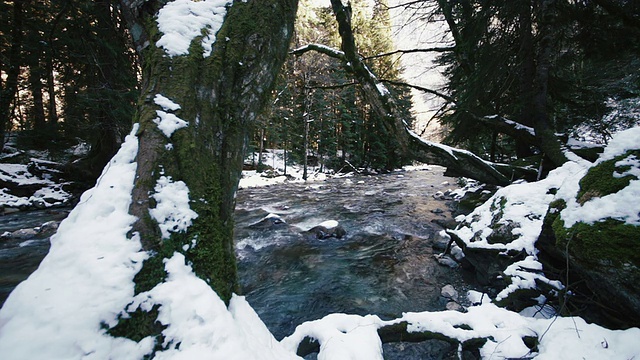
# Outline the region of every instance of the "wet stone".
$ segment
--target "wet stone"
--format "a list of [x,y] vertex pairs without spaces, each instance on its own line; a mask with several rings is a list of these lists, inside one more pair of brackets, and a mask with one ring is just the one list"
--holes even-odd
[[441,296],[448,299],[452,299],[454,300],[458,298],[458,293],[452,285],[449,284],[444,286],[441,290]]

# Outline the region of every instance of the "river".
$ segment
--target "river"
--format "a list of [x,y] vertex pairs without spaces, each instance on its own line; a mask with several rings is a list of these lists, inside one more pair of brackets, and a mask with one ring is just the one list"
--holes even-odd
[[[434,257],[433,240],[442,222],[452,220],[448,200],[435,198],[434,194],[456,187],[454,178],[443,177],[443,168],[434,167],[426,170],[396,172],[382,175],[336,178],[314,183],[292,183],[260,188],[238,190],[236,212],[236,244],[241,291],[278,340],[291,333],[299,323],[337,312],[365,315],[375,314],[386,320],[400,316],[402,312],[443,310],[446,302],[439,294],[444,285],[451,284],[462,294],[466,288],[460,271],[439,265]],[[0,238],[0,304],[4,302],[10,291],[36,269],[49,247],[48,236],[27,237],[21,238]],[[446,343],[436,340],[418,344],[384,344],[385,359],[450,359],[455,351]],[[50,220],[60,221],[69,211],[68,210],[40,211],[0,216],[0,232],[36,227]],[[317,239],[300,235],[302,231],[328,220],[336,220],[347,232],[342,238]],[[272,227],[252,227],[268,214],[277,214],[287,223]]]
[[[456,187],[455,179],[444,177],[442,168],[434,167],[429,170],[398,172],[382,175],[332,179],[323,182],[304,184],[286,184],[265,188],[243,189],[238,192],[236,211],[236,235],[241,287],[248,300],[278,340],[294,331],[296,324],[335,312],[365,315],[375,314],[386,320],[400,316],[402,312],[444,310],[445,303],[440,294],[441,287],[451,283],[462,294],[466,286],[459,271],[439,265],[434,257],[433,238],[442,228],[439,224],[452,218],[448,201],[434,198],[434,194]],[[438,359],[452,357],[450,345],[437,341],[426,344],[390,344],[384,346],[385,359]],[[337,220],[347,233],[343,238],[313,239],[299,235],[299,230],[306,230],[327,220]],[[289,226],[278,225],[271,228],[251,228],[269,214],[279,215]]]

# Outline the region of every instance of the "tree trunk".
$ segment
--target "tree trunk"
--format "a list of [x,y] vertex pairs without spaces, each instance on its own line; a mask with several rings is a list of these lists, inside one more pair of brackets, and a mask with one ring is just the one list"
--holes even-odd
[[556,0],[537,0],[537,7],[536,12],[538,20],[538,26],[540,35],[535,76],[535,85],[533,101],[533,122],[536,136],[539,142],[544,155],[549,158],[555,166],[560,166],[568,160],[562,150],[561,145],[550,122],[548,104],[548,89],[549,77],[551,66],[552,46],[552,37],[554,32],[553,21]]
[[[52,138],[57,130],[58,121],[58,117],[56,103],[56,92],[55,88],[56,86],[54,72],[55,71],[53,63],[53,49],[50,43],[50,47],[47,52],[46,64],[47,80],[47,91],[49,95],[48,104],[47,103],[48,114],[47,131],[49,132],[49,136]],[[116,154],[114,152],[112,155]]]
[[36,141],[37,146],[44,146],[45,144],[42,140],[40,135],[46,134],[46,120],[44,108],[42,77],[42,70],[39,63],[39,52],[37,49],[36,52],[30,55],[34,61],[29,68],[29,87],[32,97],[33,102],[30,111],[30,120],[32,120],[33,134],[38,134]]
[[[235,193],[242,168],[243,156],[248,132],[269,95],[277,73],[284,62],[293,28],[297,4],[297,0],[265,0],[245,2],[238,1],[229,6],[210,56],[204,58],[199,37],[191,42],[188,54],[169,56],[156,43],[162,35],[155,20],[165,1],[146,1],[120,0],[124,15],[140,56],[143,73],[141,94],[136,121],[140,123],[137,175],[130,212],[138,218],[131,232],[139,234],[144,249],[156,252],[155,256],[146,261],[136,279],[137,291],[143,291],[162,281],[163,267],[162,258],[171,256],[174,251],[182,252],[191,263],[195,273],[209,284],[227,302],[236,288],[236,270],[232,231]],[[185,232],[173,232],[168,239],[163,239],[158,223],[148,213],[157,205],[153,196],[160,176],[170,177],[173,182],[183,181],[189,189],[190,207],[199,215]],[[181,106],[172,113],[186,122],[186,126],[168,135],[162,132],[155,123],[160,115],[157,111],[172,112],[155,104],[154,100],[159,94]]]
[[[520,9],[519,23],[520,43],[521,43],[519,52],[520,62],[519,68],[520,74],[520,113],[518,121],[523,125],[531,127],[533,126],[532,116],[533,112],[532,95],[534,86],[535,66],[535,57],[533,36],[531,0],[520,0],[522,3]],[[516,153],[519,158],[531,156],[532,153],[530,149],[531,144],[516,137],[514,139],[516,143]]]
[[[20,70],[21,53],[23,37],[23,5],[21,1],[13,1],[13,24],[11,32],[11,47],[9,51],[8,61],[7,65],[2,59],[2,70],[7,74],[6,79],[1,89],[0,96],[0,148],[4,146],[5,133],[9,124],[11,104],[17,92],[18,77]],[[3,66],[6,65],[6,69]]]

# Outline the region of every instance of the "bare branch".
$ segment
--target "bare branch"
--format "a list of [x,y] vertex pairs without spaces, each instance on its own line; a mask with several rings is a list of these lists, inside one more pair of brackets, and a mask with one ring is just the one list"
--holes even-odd
[[353,86],[359,84],[356,82],[350,82],[348,83],[337,84],[329,85],[307,86],[305,87],[308,89],[338,89]]
[[412,88],[427,93],[440,97],[446,100],[451,103],[456,103],[454,98],[445,94],[432,89],[399,81],[391,80],[387,80],[383,79],[382,82],[397,86],[404,86]]
[[386,53],[365,57],[364,60],[376,59],[377,58],[395,55],[396,54],[418,53],[431,52],[441,52],[454,51],[456,47],[450,46],[452,47],[440,47],[412,49],[403,50],[401,49]]

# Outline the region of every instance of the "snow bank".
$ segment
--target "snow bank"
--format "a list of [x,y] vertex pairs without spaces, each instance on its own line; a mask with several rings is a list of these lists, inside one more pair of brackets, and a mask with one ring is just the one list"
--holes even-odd
[[51,238],[51,249],[37,270],[13,291],[0,311],[0,353],[4,359],[70,359],[85,356],[96,359],[105,359],[110,357],[139,358],[150,349],[147,343],[138,344],[130,340],[113,338],[107,335],[101,324],[115,325],[118,313],[130,302],[134,292],[133,279],[146,256],[137,238],[130,239],[125,236],[136,218],[128,214],[136,166],[134,161],[138,145],[137,138],[129,134],[119,151],[106,167],[94,188],[84,193],[78,205],[60,225],[57,234]]
[[[300,183],[304,182],[303,177],[303,167],[299,165],[286,164],[286,170],[287,176],[277,174],[284,174],[285,169],[284,150],[277,150],[271,149],[262,153],[263,159],[262,163],[267,166],[272,167],[274,176],[267,176],[268,172],[259,173],[254,170],[247,170],[242,172],[242,177],[239,183],[239,189],[247,188],[271,186],[288,182]],[[327,174],[316,171],[309,166],[307,182],[322,181],[328,178]],[[244,161],[251,162],[252,154]],[[253,155],[257,156],[258,152]]]
[[[33,189],[33,194],[30,196],[18,196],[11,193],[11,189],[7,188],[0,188],[0,206],[5,207],[18,208],[29,207],[44,208],[61,205],[65,204],[71,200],[72,195],[62,189],[64,184],[58,184],[51,180],[46,176],[40,177],[33,174],[29,171],[29,165],[4,163],[0,165],[0,182],[14,185],[6,185],[10,187],[13,186],[17,188],[26,187]],[[32,163],[36,162],[43,163],[42,160],[31,159]]]
[[[453,232],[458,236],[471,248],[489,248],[504,251],[512,250],[525,252],[530,255],[537,254],[535,244],[542,228],[542,224],[550,203],[557,197],[553,194],[558,189],[577,186],[579,179],[585,174],[590,163],[583,161],[581,162],[568,162],[563,166],[550,172],[547,178],[533,183],[522,182],[499,189],[491,198],[468,215],[459,217],[457,221],[463,223]],[[487,239],[493,231],[491,227],[494,218],[500,218],[499,223],[505,224],[511,222],[519,225],[513,234],[516,238],[507,244],[497,243],[492,243]]]
[[[608,218],[618,219],[631,225],[640,226],[640,187],[640,160],[634,154],[616,162],[616,166],[630,166],[630,169],[620,173],[615,173],[611,176],[618,177],[630,176],[633,178],[625,188],[615,193],[600,197],[596,197],[582,204],[577,201],[576,197],[579,189],[578,185],[566,190],[561,194],[566,203],[566,208],[562,210],[560,214],[562,219],[565,223],[565,227],[569,228],[579,221],[589,224]],[[640,149],[640,126],[618,133],[613,137],[601,156],[594,164],[595,166],[624,154],[629,150]]]

